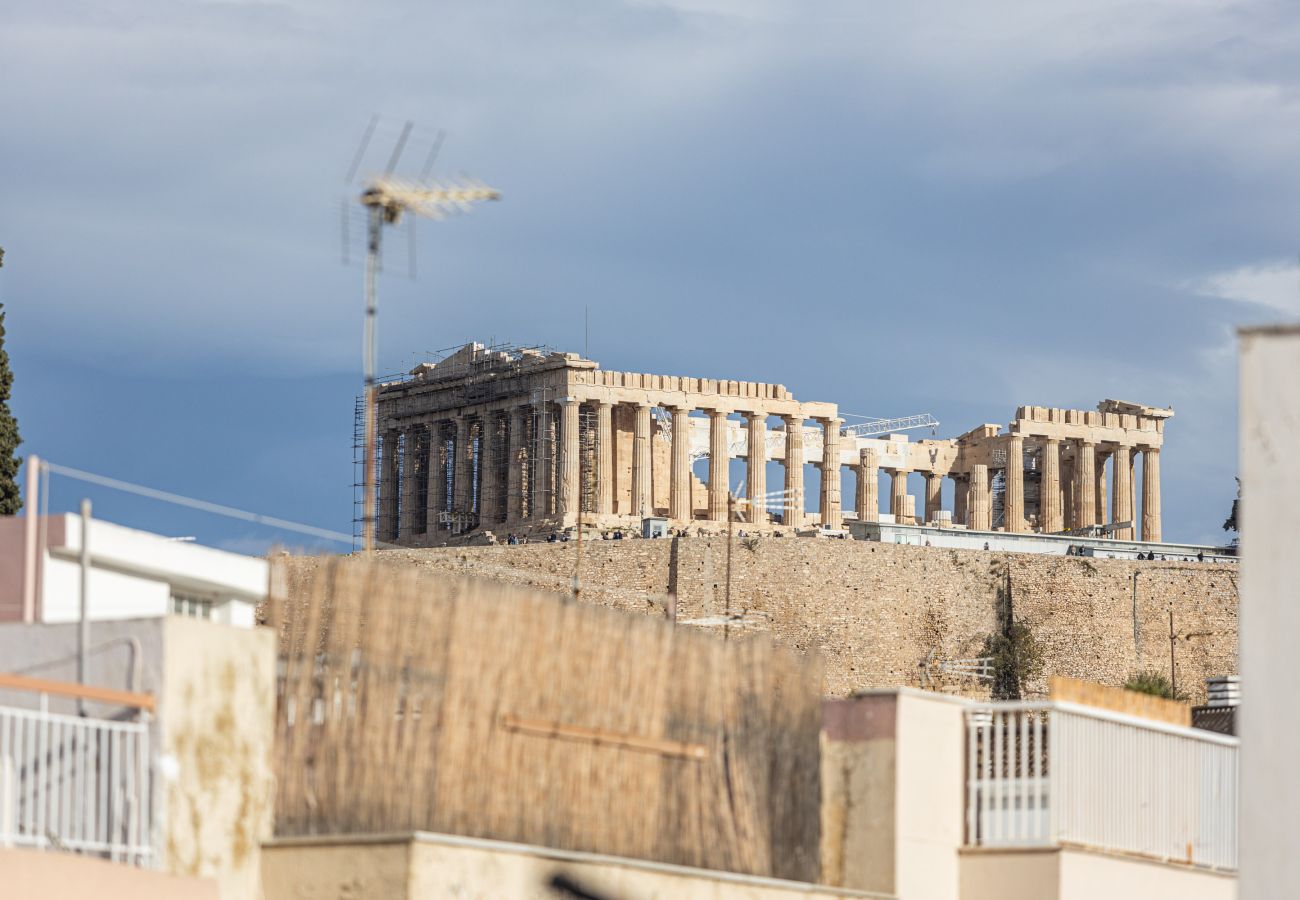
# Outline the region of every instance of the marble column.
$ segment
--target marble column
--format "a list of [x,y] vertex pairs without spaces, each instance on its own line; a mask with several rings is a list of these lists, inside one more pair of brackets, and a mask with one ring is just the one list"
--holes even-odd
[[746,494],[750,501],[748,522],[765,525],[768,523],[766,492],[766,463],[767,459],[766,444],[767,430],[765,413],[751,412],[747,414],[747,441]]
[[820,513],[822,527],[829,529],[841,529],[843,525],[841,487],[840,429],[844,419],[833,418],[820,421],[823,431],[823,455],[821,463]]
[[555,471],[558,448],[556,438],[555,412],[549,401],[536,404],[536,422],[532,468],[532,488],[533,500],[530,518],[551,516],[555,508]]
[[727,445],[727,436],[728,424],[726,412],[719,410],[708,410],[710,433],[710,445],[708,487],[708,506],[707,519],[716,522],[726,522],[728,517],[728,481],[729,455]]
[[601,515],[612,515],[614,511],[614,453],[613,404],[605,401],[596,401],[597,482],[596,503],[596,514]]
[[802,527],[804,523],[803,434],[803,417],[799,415],[787,415],[782,417],[785,424],[786,433],[785,454],[785,475],[784,524],[789,527]]
[[433,535],[443,526],[439,515],[447,511],[447,469],[448,465],[446,423],[442,421],[435,421],[430,424],[430,469],[428,499],[426,510],[426,534]]
[[479,509],[479,525],[495,524],[501,520],[500,506],[501,502],[500,455],[499,414],[495,411],[488,411],[482,415],[480,423],[479,456],[480,486]]
[[913,524],[908,521],[910,512],[907,508],[907,479],[908,471],[895,469],[889,471],[891,478],[891,492],[890,511],[894,519],[895,524]]
[[1108,511],[1108,488],[1106,480],[1105,468],[1110,454],[1099,449],[1095,455],[1095,484],[1094,495],[1095,509],[1094,514],[1097,525],[1105,524],[1111,521]]
[[506,519],[512,523],[523,518],[523,472],[526,461],[524,450],[524,436],[527,407],[515,406],[509,410],[507,429]]
[[980,531],[991,531],[991,505],[989,491],[989,476],[988,467],[982,463],[973,466],[969,482],[968,501],[970,522],[969,529]]
[[1142,541],[1161,542],[1161,523],[1160,464],[1160,448],[1149,447],[1142,450],[1143,472],[1142,534]]
[[671,457],[670,478],[670,518],[682,522],[690,522],[693,517],[693,504],[690,461],[690,428],[689,409],[685,407],[674,407],[672,411]]
[[580,479],[580,465],[579,402],[573,396],[557,399],[560,408],[558,490],[558,498],[556,514],[563,526],[576,523],[581,502]]
[[457,517],[451,530],[458,531],[468,528],[473,495],[472,490],[473,466],[472,421],[466,414],[455,416],[454,476],[453,487],[453,512]]
[[942,490],[943,474],[927,471],[924,475],[925,489],[925,524],[937,523],[942,504]]
[[370,512],[377,517],[376,537],[379,541],[390,542],[397,538],[398,487],[399,473],[400,432],[393,429],[384,432],[381,445],[382,459],[377,511]]
[[402,431],[401,499],[398,538],[409,539],[415,532],[418,479],[417,475],[418,465],[418,426],[407,426]]
[[1073,529],[1078,527],[1077,518],[1075,463],[1073,459],[1069,459],[1062,457],[1060,469],[1062,521],[1064,529]]
[[[1132,507],[1132,474],[1131,447],[1119,444],[1114,451],[1112,458],[1112,521],[1116,523],[1132,521],[1134,513]],[[1112,534],[1117,540],[1133,540],[1133,529],[1131,525],[1117,529]]]
[[871,449],[861,449],[859,456],[859,462],[857,474],[856,509],[859,522],[879,522],[878,471],[875,451]]
[[1060,460],[1060,441],[1055,439],[1048,439],[1043,442],[1042,453],[1042,473],[1040,493],[1040,514],[1041,530],[1045,533],[1055,533],[1064,529],[1061,501]]
[[1024,459],[1023,438],[1019,435],[1011,435],[1006,442],[1006,491],[1004,503],[1005,520],[1003,529],[1010,533],[1021,533],[1026,531],[1024,500]]
[[953,494],[953,525],[967,525],[968,505],[969,475],[959,473],[950,476],[954,483]]
[[652,489],[652,467],[651,444],[652,413],[651,406],[645,403],[636,405],[634,413],[631,490],[632,514],[643,518],[653,514]]
[[1092,442],[1081,441],[1076,444],[1075,479],[1076,527],[1082,528],[1098,524],[1097,504],[1096,446]]

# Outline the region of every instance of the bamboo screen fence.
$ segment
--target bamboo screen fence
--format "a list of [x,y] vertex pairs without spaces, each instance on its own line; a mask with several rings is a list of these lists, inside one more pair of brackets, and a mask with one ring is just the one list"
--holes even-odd
[[816,660],[785,652],[760,637],[733,642],[659,620],[575,604],[559,596],[355,559],[333,559],[309,569],[278,564],[266,618],[280,632],[281,678],[278,713],[276,829],[282,835],[427,830],[647,859],[813,882],[818,876],[821,669]]

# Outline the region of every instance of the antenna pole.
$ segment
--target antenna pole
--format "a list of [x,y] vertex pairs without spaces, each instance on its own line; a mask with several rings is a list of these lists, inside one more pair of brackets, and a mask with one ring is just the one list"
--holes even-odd
[[363,550],[368,553],[374,551],[377,513],[375,476],[377,440],[376,402],[377,318],[377,272],[383,223],[383,212],[380,207],[372,206],[368,208],[368,245],[365,276],[365,316],[363,362],[364,374],[364,426],[365,432],[363,514]]

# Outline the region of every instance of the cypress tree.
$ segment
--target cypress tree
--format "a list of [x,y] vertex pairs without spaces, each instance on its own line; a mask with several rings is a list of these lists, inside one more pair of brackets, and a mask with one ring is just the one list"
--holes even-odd
[[[17,481],[17,475],[22,459],[15,454],[21,441],[17,423],[9,408],[9,402],[13,378],[9,365],[8,354],[4,348],[5,336],[3,304],[0,304],[0,514],[11,515],[18,513],[23,505]],[[0,247],[0,268],[3,268],[3,249]]]

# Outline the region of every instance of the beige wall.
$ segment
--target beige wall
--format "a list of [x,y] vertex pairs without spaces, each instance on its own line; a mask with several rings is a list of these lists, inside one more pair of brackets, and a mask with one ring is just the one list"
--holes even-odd
[[501,842],[422,833],[415,835],[349,839],[276,839],[263,850],[263,881],[266,900],[438,900],[442,898],[485,898],[553,900],[558,895],[546,885],[559,873],[588,889],[608,898],[667,898],[682,900],[821,900],[845,897],[879,897],[883,895],[590,854],[557,851]]
[[163,787],[163,869],[175,874],[218,879],[222,900],[251,900],[258,897],[260,842],[270,836],[272,812],[272,753],[275,676],[274,634],[268,629],[247,630],[189,618],[171,617],[165,620],[163,674],[159,717],[162,731],[159,776]]
[[177,877],[93,858],[64,853],[6,849],[0,851],[0,895],[9,898],[82,898],[98,900],[218,900],[217,886],[212,880]]
[[935,900],[957,900],[959,876],[957,852],[963,841],[964,790],[963,771],[965,701],[947,696],[908,689],[874,691],[845,700],[828,701],[824,717],[823,798],[823,880],[831,884]]
[[1129,898],[1176,898],[1180,900],[1233,900],[1237,895],[1237,879],[1232,876],[1185,866],[1073,848],[1050,848],[1039,850],[964,850],[961,855],[961,900],[1125,900]]
[[[921,686],[920,674],[926,658],[973,658],[996,625],[997,593],[1010,570],[1015,614],[1029,624],[1045,655],[1046,675],[1061,674],[1120,686],[1139,669],[1169,670],[1169,608],[1179,634],[1196,634],[1177,645],[1178,683],[1196,703],[1204,700],[1203,678],[1237,671],[1237,566],[1225,564],[1126,561],[902,546],[856,541],[765,538],[733,545],[733,608],[748,612],[753,628],[769,630],[795,649],[820,649],[825,663],[828,693],[842,697],[855,690],[900,685]],[[583,551],[583,599],[632,612],[659,613],[645,598],[676,589],[680,619],[721,614],[726,602],[726,541],[722,537],[682,539],[674,556],[672,540],[585,541]],[[415,560],[423,566],[566,591],[573,573],[573,544],[542,544],[387,552],[382,555]],[[987,689],[968,679],[950,686],[987,698]],[[1034,687],[1046,695],[1046,679]]]
[[1300,325],[1243,331],[1240,346],[1242,498],[1243,586],[1242,672],[1245,697],[1240,713],[1242,792],[1241,861],[1242,896],[1250,900],[1296,897],[1300,880],[1300,858],[1296,837],[1300,824],[1300,781],[1294,770],[1300,751],[1300,719],[1296,715],[1296,634],[1300,629],[1300,604],[1296,603],[1300,569],[1296,512],[1300,507],[1300,469],[1296,463],[1296,448],[1300,446]]

